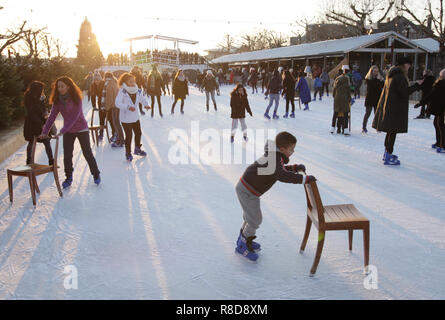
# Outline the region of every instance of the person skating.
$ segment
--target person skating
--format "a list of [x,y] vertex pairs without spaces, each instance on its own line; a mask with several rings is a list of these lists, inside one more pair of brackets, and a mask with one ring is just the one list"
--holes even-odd
[[433,123],[434,123],[436,138],[436,142],[432,146],[433,149],[436,149],[437,153],[445,154],[445,127],[444,123],[445,103],[445,68],[440,73],[438,80],[434,84],[430,93],[426,96],[415,106],[416,108],[427,105],[428,107],[426,112],[435,116]]
[[282,117],[287,118],[289,117],[289,102],[292,106],[292,111],[290,115],[291,118],[295,118],[295,101],[294,103],[295,95],[296,80],[288,69],[284,72],[283,79],[283,90],[282,95],[285,97],[286,101],[286,112],[284,116]]
[[258,93],[257,85],[258,81],[258,75],[256,70],[254,69],[256,68],[251,68],[250,70],[249,83],[252,88],[252,94],[256,93],[254,92]]
[[101,181],[100,174],[96,161],[91,149],[88,125],[83,114],[82,103],[82,93],[78,86],[74,83],[72,79],[66,76],[59,78],[54,82],[50,99],[52,106],[51,112],[42,130],[40,139],[47,139],[50,131],[59,113],[63,116],[64,126],[56,136],[63,136],[64,163],[64,167],[66,178],[62,185],[64,189],[70,187],[73,181],[73,157],[74,143],[77,138],[79,141],[83,155],[87,162],[91,173],[94,179],[95,184],[99,185]]
[[246,90],[242,84],[238,84],[232,92],[231,95],[230,105],[231,107],[232,128],[231,141],[233,144],[238,125],[239,122],[243,133],[243,137],[246,143],[248,139],[247,134],[247,126],[245,120],[246,112],[253,116],[252,112],[250,108],[247,96]]
[[257,251],[261,249],[261,244],[254,242],[256,238],[256,233],[262,222],[262,213],[260,205],[260,197],[266,193],[277,181],[293,184],[298,184],[309,183],[317,180],[312,176],[306,176],[306,169],[304,165],[287,165],[291,156],[294,152],[297,140],[293,135],[287,132],[282,132],[277,135],[275,141],[269,141],[266,143],[264,156],[248,167],[241,178],[236,187],[237,196],[243,211],[243,223],[236,244],[236,253],[252,261],[256,261],[258,257]]
[[375,115],[375,113],[379,100],[381,96],[384,84],[384,79],[380,73],[379,68],[374,64],[370,69],[368,73],[365,78],[366,86],[367,84],[367,89],[365,101],[365,107],[366,111],[363,119],[362,130],[363,134],[368,132],[367,127],[368,120],[373,110]]
[[[136,83],[139,89],[144,89],[145,85],[144,84],[144,78],[142,72],[142,71],[138,66],[134,66],[136,67],[133,67],[130,73],[135,77],[136,81]],[[140,103],[139,107],[140,113],[141,115],[145,115],[145,113],[143,109],[143,107]]]
[[[99,121],[102,128],[105,124],[105,121],[107,113],[103,104],[103,93],[105,82],[99,72],[94,75],[94,79],[90,89],[92,106],[94,110],[98,111],[99,115]],[[103,129],[100,129],[99,140],[102,141],[103,139]]]
[[[32,81],[25,92],[24,97],[24,102],[26,113],[24,124],[24,131],[23,131],[25,140],[28,141],[26,165],[33,163],[32,162],[32,150],[34,138],[40,136],[44,125],[46,121],[47,112],[45,104],[44,84],[39,81]],[[50,139],[38,139],[37,142],[44,144],[46,153],[48,158],[48,164],[53,166],[54,162]]]
[[162,118],[163,116],[162,112],[161,97],[163,85],[164,83],[161,74],[160,74],[156,65],[153,65],[152,70],[149,75],[147,80],[147,84],[148,92],[151,97],[151,115],[152,119],[154,117],[155,105],[155,97],[156,99],[158,104],[160,117]]
[[322,96],[324,96],[325,91],[328,98],[329,96],[329,87],[331,80],[329,74],[324,69],[320,77],[320,78],[322,81]]
[[265,94],[266,100],[268,96],[269,98],[269,104],[266,109],[266,111],[264,115],[265,118],[270,119],[269,112],[269,111],[275,101],[275,107],[273,115],[273,119],[279,119],[279,115],[278,117],[277,113],[279,105],[280,96],[280,92],[282,88],[282,82],[280,72],[277,70],[275,70],[270,80],[269,80]]
[[382,95],[377,108],[373,123],[373,128],[380,132],[386,132],[385,143],[385,151],[383,159],[385,165],[401,165],[397,155],[393,155],[394,146],[397,133],[408,133],[408,122],[409,96],[416,91],[420,90],[423,80],[418,81],[413,85],[409,87],[408,72],[412,65],[411,59],[403,56],[388,72],[386,78]]
[[299,93],[300,100],[305,106],[304,111],[308,111],[309,109],[309,103],[312,101],[310,89],[306,79],[305,80],[306,75],[304,72],[300,72],[297,81],[297,83],[295,91]]
[[215,93],[218,89],[219,91],[219,86],[211,70],[208,70],[206,74],[206,75],[201,83],[201,88],[205,91],[206,97],[206,109],[208,113],[209,108],[210,96],[211,98],[214,106],[214,110],[217,111],[217,104],[215,98]]
[[111,72],[105,73],[104,98],[104,104],[107,111],[107,119],[111,122],[112,134],[113,135],[111,139],[113,148],[119,148],[124,146],[124,140],[123,133],[119,117],[119,108],[116,107],[115,102],[117,95],[119,91],[119,87],[117,79],[116,79]]
[[188,84],[187,80],[184,75],[182,70],[178,70],[178,71],[174,79],[173,85],[172,88],[172,93],[174,96],[174,100],[175,98],[173,105],[172,104],[171,114],[174,114],[174,110],[178,100],[181,100],[181,109],[180,107],[181,114],[184,114],[184,105],[186,97],[189,93]]
[[322,99],[323,83],[320,77],[316,77],[314,80],[314,98],[313,100],[315,103],[316,99],[318,93],[320,102]]
[[351,77],[353,83],[354,89],[354,99],[360,99],[360,90],[362,85],[363,79],[358,69],[356,71],[355,69]]
[[133,132],[135,136],[135,145],[134,154],[145,157],[148,154],[140,148],[142,147],[141,140],[142,133],[140,123],[140,116],[137,108],[140,104],[144,105],[147,110],[149,109],[148,102],[141,89],[138,88],[135,77],[131,74],[125,73],[119,77],[119,84],[120,88],[114,104],[120,109],[120,118],[125,134],[125,143],[126,159],[131,162],[133,158],[131,151]]
[[337,134],[343,134],[347,136],[350,135],[344,131],[346,127],[347,129],[348,115],[349,111],[350,113],[351,95],[350,88],[348,79],[345,74],[336,79],[334,85],[333,89],[332,94],[334,98],[334,113],[337,114]]
[[[421,100],[425,98],[431,91],[434,84],[436,80],[434,76],[433,75],[432,71],[428,69],[424,71],[423,76],[424,81],[421,86],[421,90],[422,94]],[[427,118],[429,120],[430,116],[426,111],[428,108],[424,104],[421,108],[420,114],[415,118],[418,119],[423,119]]]

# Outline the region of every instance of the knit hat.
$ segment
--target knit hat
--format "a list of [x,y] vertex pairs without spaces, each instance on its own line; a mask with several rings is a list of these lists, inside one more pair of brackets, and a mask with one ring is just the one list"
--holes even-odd
[[410,58],[406,57],[402,57],[398,59],[396,65],[399,66],[406,64],[408,64],[412,65],[412,60]]

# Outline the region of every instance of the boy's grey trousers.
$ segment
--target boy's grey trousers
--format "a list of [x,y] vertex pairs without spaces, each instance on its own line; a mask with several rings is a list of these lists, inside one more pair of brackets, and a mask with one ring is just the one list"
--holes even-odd
[[236,187],[236,192],[242,208],[243,210],[243,216],[244,222],[242,230],[243,234],[246,238],[255,236],[257,230],[262,222],[262,214],[260,206],[260,198],[251,193],[243,184],[240,180]]

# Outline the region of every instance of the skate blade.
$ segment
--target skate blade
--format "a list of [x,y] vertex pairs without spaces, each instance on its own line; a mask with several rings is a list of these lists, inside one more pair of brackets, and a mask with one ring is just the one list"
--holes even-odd
[[256,264],[258,263],[258,259],[255,261],[251,260],[245,256],[241,254],[235,249],[235,254],[244,261],[248,262],[252,264]]

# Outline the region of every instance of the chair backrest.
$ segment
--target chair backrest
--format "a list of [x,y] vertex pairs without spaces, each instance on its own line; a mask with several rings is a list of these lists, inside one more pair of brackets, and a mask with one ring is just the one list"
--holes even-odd
[[[54,153],[53,155],[54,161],[54,170],[57,170],[58,166],[57,165],[58,152],[59,146],[59,137],[52,137],[51,140],[53,139],[57,141],[56,142]],[[32,148],[31,163],[35,164],[34,163],[36,146],[38,138],[36,135],[33,140],[33,146]]]
[[[101,112],[100,111],[94,108],[92,108],[92,112],[90,124],[90,127],[93,127],[94,125],[94,113],[96,112],[100,113]],[[106,112],[105,117],[104,123],[105,123],[104,127],[107,126],[107,122],[108,112],[107,114]],[[99,120],[100,118],[100,114],[99,115]]]
[[324,214],[324,209],[317,185],[315,181],[308,184],[304,184],[305,188],[308,209],[312,214],[317,216],[319,224],[323,224],[325,223]]

